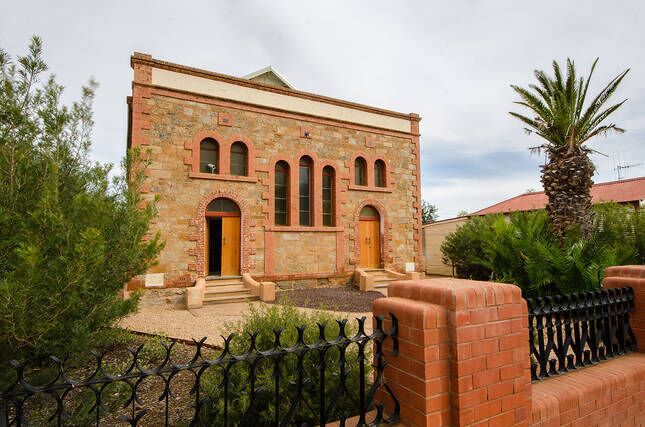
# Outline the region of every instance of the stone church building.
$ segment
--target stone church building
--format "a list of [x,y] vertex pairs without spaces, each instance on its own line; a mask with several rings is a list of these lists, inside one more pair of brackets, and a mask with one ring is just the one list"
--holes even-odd
[[283,287],[349,283],[357,271],[381,270],[400,273],[424,270],[422,265],[419,148],[419,116],[382,109],[299,91],[270,67],[241,78],[206,71],[154,59],[150,55],[135,53],[131,58],[134,77],[129,105],[128,147],[141,146],[152,155],[143,192],[147,200],[158,196],[158,215],[153,224],[153,232],[159,231],[166,243],[157,263],[147,274],[132,281],[128,287],[190,287],[199,277],[214,280],[247,276],[258,282],[271,281]]

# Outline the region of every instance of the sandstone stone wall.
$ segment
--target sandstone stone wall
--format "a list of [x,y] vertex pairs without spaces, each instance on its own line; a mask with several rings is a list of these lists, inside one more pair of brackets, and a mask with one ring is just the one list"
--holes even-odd
[[[154,224],[154,231],[160,231],[166,245],[151,273],[166,273],[166,286],[178,286],[177,281],[185,283],[187,273],[192,279],[204,273],[205,237],[204,208],[215,197],[226,197],[235,201],[242,211],[242,252],[241,269],[262,280],[286,281],[319,279],[324,281],[331,277],[349,277],[359,260],[358,240],[358,216],[362,206],[373,205],[382,216],[382,258],[385,267],[403,271],[406,263],[416,263],[416,269],[421,270],[420,247],[420,231],[418,227],[418,136],[386,131],[252,107],[244,104],[146,86],[145,75],[135,63],[135,83],[133,87],[132,144],[150,148],[152,164],[149,169],[145,196],[149,199],[159,195],[159,215]],[[276,161],[285,160],[291,165],[292,190],[297,191],[298,162],[301,155],[310,155],[314,161],[314,223],[312,227],[289,226],[277,228],[273,223],[273,172]],[[225,164],[228,153],[226,148],[236,141],[243,141],[249,149],[249,177],[231,177],[223,169],[221,175],[200,174],[195,166],[200,140],[212,136],[220,143],[220,161]],[[336,172],[336,223],[334,227],[322,227],[320,179],[324,165],[332,165]],[[368,162],[368,186],[359,188],[353,185],[353,165],[356,155],[362,155]],[[387,167],[387,187],[374,187],[373,165],[376,159],[385,160]],[[297,198],[291,197],[291,217],[297,221]],[[145,76],[137,82],[137,74]]]

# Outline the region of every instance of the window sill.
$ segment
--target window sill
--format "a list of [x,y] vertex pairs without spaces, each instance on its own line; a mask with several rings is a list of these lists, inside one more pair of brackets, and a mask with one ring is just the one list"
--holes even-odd
[[205,179],[226,181],[249,182],[255,183],[259,180],[256,177],[246,176],[229,175],[213,174],[197,172],[189,172],[189,178],[200,179]]
[[269,226],[265,226],[265,231],[282,232],[343,232],[345,228],[336,226],[322,226],[318,227],[310,226],[279,226],[271,225]]
[[386,187],[362,186],[350,184],[348,187],[349,190],[354,191],[378,192],[385,193],[389,193],[393,192],[393,191],[392,187]]

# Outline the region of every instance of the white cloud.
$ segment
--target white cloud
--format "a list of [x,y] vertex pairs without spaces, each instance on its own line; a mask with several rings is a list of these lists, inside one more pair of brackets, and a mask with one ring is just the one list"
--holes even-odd
[[[530,187],[539,187],[537,161],[529,157],[526,147],[539,144],[537,138],[524,136],[521,125],[506,113],[516,109],[510,83],[525,85],[532,82],[534,68],[549,69],[552,60],[572,57],[584,75],[595,57],[600,57],[593,90],[627,67],[633,68],[616,99],[631,98],[613,119],[629,132],[592,143],[593,148],[631,162],[645,162],[645,79],[640,78],[644,69],[645,3],[637,0],[614,3],[596,0],[583,3],[546,0],[539,5],[511,0],[446,2],[365,0],[349,2],[339,0],[322,2],[241,0],[234,2],[190,1],[179,5],[175,0],[89,3],[80,1],[58,2],[28,1],[0,3],[0,46],[12,54],[24,52],[30,36],[35,33],[43,36],[48,64],[68,90],[66,100],[78,98],[80,85],[93,75],[101,83],[96,100],[94,157],[117,164],[125,149],[126,119],[125,97],[130,93],[129,55],[135,50],[149,53],[156,57],[224,73],[242,75],[271,63],[300,89],[402,111],[420,113],[424,160],[422,170],[424,198],[438,205],[444,218],[464,209],[475,210],[514,195]],[[616,178],[611,159],[597,157],[597,182]],[[473,177],[473,159],[481,158],[489,167],[476,169],[480,176]],[[442,168],[430,161],[434,158],[449,160],[454,167]],[[509,152],[528,160],[509,165]],[[468,158],[460,168],[460,158]]]

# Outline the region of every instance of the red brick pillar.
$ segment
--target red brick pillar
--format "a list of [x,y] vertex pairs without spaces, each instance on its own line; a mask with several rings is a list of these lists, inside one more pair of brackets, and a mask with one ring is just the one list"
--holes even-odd
[[630,314],[630,323],[636,339],[637,347],[637,351],[641,353],[645,353],[645,265],[633,265],[629,266],[618,266],[608,267],[605,271],[605,278],[603,281],[603,288],[633,287],[634,295],[635,312]]
[[400,402],[402,423],[411,426],[464,426],[487,425],[494,426],[527,425],[531,406],[530,364],[528,343],[527,307],[519,289],[513,285],[455,279],[430,279],[391,283],[388,289],[389,297],[374,301],[374,315],[394,314],[399,322],[399,356],[387,355],[386,380]]

